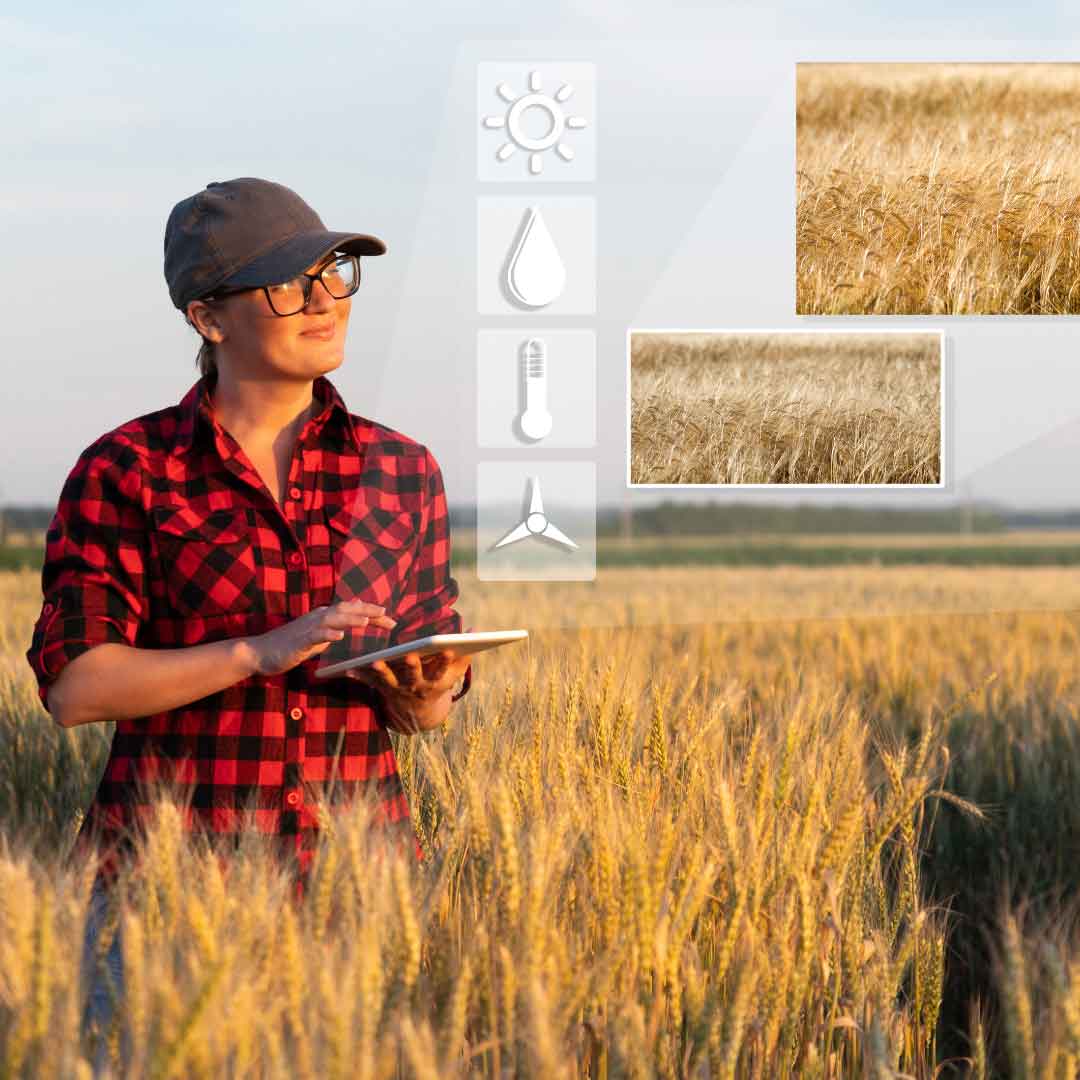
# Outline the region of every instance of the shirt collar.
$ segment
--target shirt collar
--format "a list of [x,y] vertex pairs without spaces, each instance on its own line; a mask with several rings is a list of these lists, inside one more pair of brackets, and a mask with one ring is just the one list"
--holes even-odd
[[[174,438],[173,454],[182,456],[193,446],[200,423],[205,423],[210,430],[213,426],[214,418],[208,395],[213,386],[204,375],[189,389],[179,403],[179,419]],[[338,390],[325,376],[318,376],[313,380],[312,391],[316,404],[312,419],[315,433],[320,431],[324,424],[336,418],[358,453],[362,452],[361,440],[350,415]]]

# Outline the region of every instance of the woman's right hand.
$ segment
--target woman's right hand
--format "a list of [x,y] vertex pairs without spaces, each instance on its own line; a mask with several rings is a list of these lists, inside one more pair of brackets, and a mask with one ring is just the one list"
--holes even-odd
[[256,660],[256,673],[264,675],[276,675],[290,670],[308,658],[328,648],[331,642],[342,639],[347,628],[374,625],[389,630],[396,626],[396,620],[385,614],[384,607],[353,599],[317,608],[296,619],[265,633],[248,638]]

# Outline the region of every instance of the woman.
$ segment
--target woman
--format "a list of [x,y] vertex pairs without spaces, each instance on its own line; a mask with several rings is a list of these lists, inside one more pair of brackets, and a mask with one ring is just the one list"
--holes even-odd
[[[96,852],[99,861],[87,931],[87,962],[108,892],[143,817],[137,788],[165,775],[191,797],[183,822],[227,849],[246,826],[267,834],[295,871],[301,896],[317,839],[316,798],[375,795],[381,823],[408,828],[408,810],[387,729],[411,733],[440,725],[469,684],[468,659],[448,652],[422,661],[414,654],[355,678],[315,679],[324,651],[338,640],[346,654],[461,628],[452,576],[445,497],[439,467],[425,446],[349,411],[325,374],[342,364],[345,333],[360,274],[359,256],[384,253],[384,242],[368,234],[332,232],[294,191],[268,180],[242,178],[210,185],[173,207],[165,232],[165,274],[172,301],[202,337],[200,378],[179,404],[130,420],[86,448],[67,479],[47,534],[42,609],[28,654],[44,705],[64,727],[108,719],[116,722],[109,760],[74,849]],[[99,984],[90,1011],[107,1018],[107,988]],[[108,962],[119,975],[118,937]]]

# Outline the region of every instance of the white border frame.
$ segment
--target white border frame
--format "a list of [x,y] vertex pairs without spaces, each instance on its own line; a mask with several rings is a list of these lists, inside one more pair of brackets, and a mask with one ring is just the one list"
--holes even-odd
[[[673,328],[627,327],[625,342],[625,373],[626,383],[625,486],[632,490],[701,490],[705,489],[786,491],[791,490],[889,490],[946,491],[950,486],[947,480],[946,435],[946,338],[944,329],[908,327],[896,328],[825,327],[745,328],[711,328],[689,327]],[[765,334],[790,334],[833,335],[837,334],[886,335],[937,334],[939,341],[939,410],[940,480],[935,484],[898,483],[845,483],[746,483],[632,483],[631,478],[631,417],[632,395],[631,347],[633,333],[742,335]]]

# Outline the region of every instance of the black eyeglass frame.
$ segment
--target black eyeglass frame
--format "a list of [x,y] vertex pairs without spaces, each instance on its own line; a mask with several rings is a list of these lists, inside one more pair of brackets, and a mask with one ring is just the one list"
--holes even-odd
[[[335,299],[343,299],[354,294],[358,291],[361,279],[361,266],[358,256],[350,254],[343,254],[336,257],[314,274],[302,272],[288,281],[259,286],[252,286],[218,290],[199,299],[206,301],[216,301],[232,295],[260,289],[265,293],[268,304],[275,315],[279,317],[290,317],[304,311],[310,302],[315,280],[321,280],[329,295]],[[304,304],[296,311],[283,314],[277,310],[269,291],[271,287],[289,284],[298,279],[308,279],[300,285],[304,294]],[[351,289],[341,296],[335,295],[323,277],[327,270],[338,266],[344,259],[352,262],[355,272],[354,282]]]

